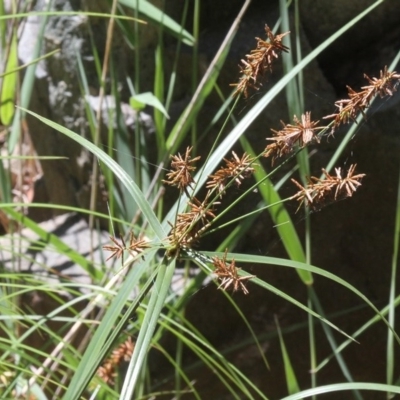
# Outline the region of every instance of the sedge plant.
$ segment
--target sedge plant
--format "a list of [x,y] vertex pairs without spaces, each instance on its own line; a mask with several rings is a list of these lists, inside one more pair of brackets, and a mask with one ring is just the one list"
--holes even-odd
[[[355,341],[359,332],[349,336],[324,316],[322,310],[300,301],[246,270],[251,264],[274,265],[296,269],[305,286],[312,287],[314,273],[329,279],[357,295],[376,315],[374,321],[385,323],[394,347],[400,340],[393,327],[394,312],[398,299],[392,293],[389,309],[380,310],[359,290],[339,277],[308,262],[291,222],[291,239],[281,236],[291,260],[234,252],[240,237],[251,221],[267,210],[275,221],[282,217],[274,211],[288,202],[297,202],[297,209],[317,211],[332,203],[352,197],[362,184],[365,175],[353,164],[346,168],[330,165],[322,170],[322,176],[304,176],[302,183],[291,177],[293,193],[282,200],[275,189],[266,194],[262,184],[274,180],[280,170],[310,147],[328,139],[336,140],[338,128],[364,117],[375,97],[391,97],[398,87],[400,75],[385,65],[377,78],[366,76],[366,85],[359,90],[348,88],[348,97],[335,102],[335,113],[316,120],[305,110],[272,130],[264,149],[256,155],[243,136],[248,126],[282,89],[322,50],[381,2],[376,2],[302,60],[268,91],[268,80],[282,54],[290,52],[290,46],[284,43],[290,32],[275,33],[265,24],[263,38],[256,38],[255,46],[241,61],[238,80],[229,99],[225,99],[220,115],[226,114],[226,119],[205,160],[198,156],[196,122],[199,112],[214,86],[248,2],[244,6],[201,82],[194,87],[192,100],[169,132],[166,121],[173,92],[176,69],[172,72],[166,96],[162,60],[162,32],[173,33],[178,39],[177,60],[182,42],[189,43],[194,38],[183,29],[185,20],[176,26],[162,14],[146,13],[143,2],[120,2],[134,9],[137,17],[145,15],[160,28],[160,40],[156,55],[155,89],[153,94],[135,93],[140,87],[139,77],[130,82],[133,106],[139,111],[146,104],[155,108],[157,149],[156,170],[152,172],[139,150],[147,146],[138,123],[134,154],[120,136],[115,139],[119,146],[121,162],[117,163],[109,145],[105,152],[99,138],[99,117],[87,110],[94,140],[90,141],[66,128],[23,107],[17,112],[27,113],[82,145],[100,161],[100,169],[94,168],[93,174],[105,174],[110,198],[110,226],[118,224],[123,232],[120,236],[110,227],[110,243],[103,246],[105,261],[121,261],[122,267],[108,271],[102,268],[100,273],[92,273],[89,294],[81,294],[79,284],[62,282],[56,287],[40,287],[56,301],[55,309],[45,315],[34,315],[34,311],[21,310],[13,303],[12,314],[5,315],[2,331],[10,332],[9,321],[20,321],[28,326],[24,334],[13,334],[1,341],[5,354],[2,360],[1,376],[7,395],[73,399],[85,397],[132,399],[167,394],[171,396],[201,398],[201,393],[192,378],[195,373],[184,362],[184,349],[191,349],[201,364],[212,371],[232,398],[269,398],[244,373],[216,349],[190,322],[184,312],[190,296],[201,287],[206,277],[215,283],[215,288],[223,293],[237,310],[235,295],[251,296],[254,285],[278,295],[347,338],[344,346]],[[288,384],[289,400],[342,390],[358,391],[364,389],[400,393],[392,378],[385,385],[350,382],[300,391],[281,332],[278,328]],[[45,361],[36,364],[24,341],[35,330],[49,334],[55,346],[47,352],[35,351]],[[175,371],[161,388],[151,379],[151,350],[163,355]],[[37,282],[20,282],[28,278],[23,274],[3,275],[5,288],[14,290],[2,297],[6,305],[9,298],[18,299],[26,286],[28,292]],[[232,208],[241,203],[257,188],[263,193],[263,201],[256,209],[233,220],[225,220]],[[228,133],[226,124],[233,119],[239,105],[255,91],[266,91],[263,96]],[[19,223],[28,226],[41,237],[46,236],[36,224],[23,216],[8,199],[2,206],[5,213]],[[213,251],[204,251],[201,244],[207,235],[229,225],[235,233],[216,244]],[[51,236],[51,245],[90,271],[87,261]],[[173,278],[182,262],[188,270],[182,294],[171,289]],[[170,209],[164,209],[162,189],[169,185],[176,191]],[[167,334],[175,335],[178,344],[175,356],[164,346],[162,339]],[[269,367],[258,338],[246,317],[241,314],[262,357],[267,371]],[[135,49],[140,49],[139,35],[129,36],[125,19],[120,24]],[[46,323],[52,319],[66,323],[61,330],[53,334]],[[109,68],[107,63],[99,64],[99,81],[103,85]],[[83,93],[88,93],[84,70],[80,67],[80,81]],[[77,334],[84,326],[86,330],[82,343],[76,343]],[[74,299],[65,300],[58,294],[67,289]],[[240,139],[244,152],[230,149]],[[181,146],[187,136],[193,138],[190,146]],[[188,272],[193,264],[199,269],[193,276]],[[67,318],[60,315],[66,308],[73,314]],[[199,6],[194,7],[194,20],[198,21]],[[99,215],[93,210],[78,210],[89,213],[93,218]],[[229,195],[234,189],[241,194],[233,199]],[[266,173],[265,160],[271,165],[271,171]],[[134,21],[134,31],[138,32],[140,22]],[[85,305],[79,312],[75,305],[81,302]],[[109,25],[109,36],[115,27],[114,22]],[[110,137],[119,134],[110,129]],[[120,367],[128,362],[126,372]],[[111,21],[117,7],[115,1]],[[336,356],[342,348],[335,347]],[[390,312],[390,324],[385,317]],[[117,95],[115,84],[112,92]]]

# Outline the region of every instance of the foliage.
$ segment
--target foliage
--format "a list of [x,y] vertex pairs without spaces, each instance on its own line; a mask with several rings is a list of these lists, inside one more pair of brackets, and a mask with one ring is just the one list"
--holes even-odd
[[[329,204],[352,197],[360,187],[365,174],[356,171],[356,163],[345,169],[336,165],[334,174],[330,173],[357,125],[377,97],[390,97],[399,88],[400,76],[392,67],[383,66],[379,77],[365,76],[368,84],[357,91],[348,86],[348,97],[335,102],[336,112],[316,121],[302,105],[302,72],[316,56],[382,2],[377,1],[294,65],[291,56],[288,21],[288,5],[281,0],[281,34],[265,25],[265,38],[256,38],[256,45],[241,61],[238,81],[228,99],[224,97],[217,81],[244,11],[248,5],[247,1],[201,80],[195,67],[192,74],[193,97],[176,120],[169,122],[181,44],[192,45],[194,59],[198,58],[198,30],[192,35],[185,29],[188,1],[184,5],[182,22],[178,23],[146,0],[113,2],[109,14],[83,13],[107,18],[109,28],[104,59],[100,60],[93,44],[93,56],[99,66],[100,101],[106,97],[106,81],[110,91],[118,101],[118,83],[113,73],[115,66],[110,55],[114,30],[119,28],[134,50],[135,59],[139,60],[141,51],[139,30],[143,19],[157,27],[159,36],[156,52],[153,92],[140,92],[140,69],[131,83],[130,105],[139,113],[146,107],[152,107],[155,124],[156,153],[151,156],[144,151],[149,144],[141,126],[137,123],[133,148],[125,141],[126,127],[116,130],[110,127],[106,144],[102,142],[100,132],[101,110],[96,116],[87,106],[87,118],[92,141],[30,110],[28,106],[34,83],[34,70],[39,59],[55,56],[53,52],[40,57],[46,19],[69,13],[42,12],[42,36],[38,38],[35,59],[27,68],[22,84],[17,86],[16,27],[28,16],[22,6],[0,21],[9,20],[13,28],[8,32],[7,24],[0,24],[4,65],[0,117],[7,130],[8,154],[0,165],[0,221],[10,234],[23,227],[30,228],[39,238],[29,246],[46,246],[84,268],[92,283],[87,285],[60,277],[55,283],[15,270],[1,269],[0,304],[0,343],[3,353],[0,358],[1,398],[104,398],[139,399],[159,396],[203,398],[196,381],[203,367],[213,372],[222,392],[234,398],[268,398],[269,393],[262,390],[221,349],[217,349],[192,323],[187,313],[190,297],[211,281],[241,317],[265,366],[265,375],[270,367],[264,353],[261,337],[237,304],[241,296],[251,297],[256,287],[281,297],[309,315],[307,326],[288,328],[309,330],[311,368],[316,374],[335,356],[346,379],[343,383],[320,386],[313,380],[310,388],[303,391],[279,324],[272,337],[279,339],[285,369],[282,379],[286,380],[290,400],[343,390],[361,399],[360,390],[384,391],[389,395],[400,391],[393,378],[395,367],[394,349],[400,342],[395,329],[395,310],[400,299],[395,294],[395,284],[399,218],[397,214],[390,300],[381,310],[353,285],[330,272],[312,265],[310,251],[303,244],[285,204],[298,201],[297,209],[308,220],[310,211],[322,210]],[[79,144],[94,156],[92,174],[93,182],[104,179],[109,205],[109,216],[95,210],[97,188],[93,183],[91,207],[86,209],[19,201],[7,164],[18,141],[23,139],[26,116],[32,117]],[[25,207],[51,207],[88,214],[93,232],[96,217],[109,222],[110,243],[103,245],[104,258],[97,266],[25,215]],[[378,321],[385,327],[388,337],[387,384],[354,382],[341,352]],[[345,288],[374,311],[374,316],[353,334],[345,332],[325,316],[314,287],[314,275],[319,275]],[[239,252],[237,245],[259,215],[269,213],[288,255],[288,259]],[[272,129],[265,148],[254,150],[244,135],[251,124],[284,89],[289,97],[291,122],[283,122],[280,130]],[[255,265],[295,269],[308,294],[307,304],[248,271]],[[196,124],[208,99],[215,91],[223,100],[208,128],[214,130],[220,118],[225,118],[213,143],[204,151]],[[341,142],[320,178],[303,174],[310,168],[306,150],[329,139]],[[318,344],[314,335],[315,320],[321,323],[334,352],[317,366],[313,350]],[[169,77],[164,74],[165,35],[172,35],[177,44],[176,61]],[[234,218],[230,216],[257,190],[260,194],[257,207]],[[283,54],[286,73],[270,88],[268,82]],[[41,313],[26,299],[35,295],[52,305],[48,312]],[[161,356],[168,365],[164,374],[154,377],[152,373],[153,359]],[[78,59],[79,80],[84,98],[90,94],[82,61]],[[184,283],[180,291],[172,289],[172,282],[180,267],[186,269]],[[16,261],[25,255],[11,239],[11,247],[1,249]],[[283,200],[278,190],[287,181],[293,192]],[[199,23],[199,1],[194,1],[194,27]],[[289,164],[291,169],[281,183],[274,181]],[[341,125],[351,125],[346,136],[339,132]],[[253,105],[249,100],[255,92],[262,95]],[[301,173],[301,184],[291,176],[298,169]],[[339,346],[334,339],[335,330],[344,341]],[[207,237],[213,237],[213,248],[206,247]],[[237,112],[244,103],[248,109],[245,115]],[[171,336],[175,338],[175,347],[167,344]],[[165,197],[159,194],[171,185]],[[37,337],[47,337],[36,346]],[[18,102],[16,111],[8,106]],[[190,350],[195,360],[185,356]],[[308,224],[306,235],[312,235]]]

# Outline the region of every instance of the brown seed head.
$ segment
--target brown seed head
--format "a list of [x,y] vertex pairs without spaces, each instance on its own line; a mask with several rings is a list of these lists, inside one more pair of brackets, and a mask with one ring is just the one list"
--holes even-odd
[[171,156],[171,169],[169,173],[167,173],[167,180],[163,180],[163,182],[172,186],[176,186],[182,191],[187,191],[187,187],[192,187],[190,186],[194,181],[192,175],[196,168],[191,164],[199,160],[200,156],[194,157],[196,158],[191,158],[190,153],[193,147],[187,147],[186,152],[183,158],[179,152],[178,155]]
[[242,65],[239,66],[242,76],[237,84],[233,84],[230,86],[236,86],[236,89],[232,96],[235,96],[242,92],[247,99],[249,87],[258,91],[262,85],[261,79],[264,78],[267,72],[272,72],[272,65],[274,60],[278,58],[279,54],[283,51],[287,52],[289,48],[282,44],[282,40],[289,32],[278,35],[274,35],[268,26],[265,24],[265,30],[267,35],[268,41],[266,41],[256,37],[257,42],[257,46],[246,56],[246,60],[242,59]]
[[369,85],[361,88],[362,90],[358,92],[347,86],[348,92],[348,98],[346,99],[336,101],[335,104],[338,112],[324,117],[326,119],[332,118],[333,120],[331,135],[340,125],[349,123],[351,121],[355,121],[358,113],[362,113],[366,118],[365,111],[369,106],[374,97],[378,94],[381,98],[392,95],[396,91],[400,81],[400,74],[388,71],[386,65],[384,70],[380,72],[380,78],[371,78],[364,74],[364,76],[368,81]]
[[308,180],[308,184],[304,187],[294,179],[291,180],[300,190],[291,198],[300,201],[299,208],[303,202],[315,210],[319,209],[326,203],[343,199],[351,196],[361,184],[360,180],[366,175],[364,174],[354,174],[356,166],[356,164],[350,166],[346,176],[342,178],[341,168],[335,168],[336,175],[330,175],[325,169],[321,169],[326,177],[323,179],[312,177]]
[[251,275],[247,276],[239,276],[238,273],[239,268],[236,267],[234,258],[229,264],[226,259],[227,255],[227,249],[222,259],[218,257],[213,257],[213,264],[215,268],[214,272],[220,282],[218,289],[226,290],[231,286],[234,292],[238,291],[239,289],[245,294],[249,293],[243,281],[245,281],[255,277]]
[[229,181],[233,179],[236,185],[236,186],[240,186],[243,180],[251,175],[254,171],[253,164],[254,166],[254,159],[245,153],[240,159],[233,150],[232,153],[233,156],[230,160],[224,159],[226,165],[217,170],[214,174],[210,175],[206,187],[211,189],[216,188],[217,192],[221,195],[225,192],[225,188]]
[[267,139],[274,142],[266,147],[264,154],[265,157],[272,156],[272,163],[276,159],[292,152],[296,146],[302,148],[314,141],[319,143],[320,139],[317,135],[318,130],[324,129],[326,127],[317,127],[319,121],[311,121],[311,112],[307,112],[302,115],[300,121],[295,114],[294,119],[294,125],[286,124],[281,121],[283,128],[279,131],[271,129],[275,136]]

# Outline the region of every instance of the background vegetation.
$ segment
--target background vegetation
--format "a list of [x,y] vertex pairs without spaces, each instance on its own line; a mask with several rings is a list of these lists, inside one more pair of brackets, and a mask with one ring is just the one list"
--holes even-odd
[[[394,231],[385,259],[393,260],[373,271],[385,271],[387,290],[374,297],[355,276],[341,274],[313,260],[332,252],[331,241],[320,242],[316,236],[332,228],[319,217],[330,209],[334,219],[337,206],[347,209],[354,198],[335,203],[354,194],[355,199],[368,185],[368,174],[360,189],[361,177],[351,180],[350,166],[357,163],[357,140],[362,134],[360,128],[375,117],[374,102],[385,102],[398,88],[399,76],[394,74],[379,86],[385,64],[360,85],[342,96],[347,101],[336,103],[320,92],[310,115],[325,129],[305,128],[309,85],[307,69],[315,66],[317,57],[368,16],[379,12],[383,0],[372,3],[312,49],[304,50],[299,2],[277,2],[270,32],[261,24],[257,29],[259,39],[249,38],[242,51],[234,36],[244,29],[249,2],[244,1],[217,49],[207,50],[205,58],[200,47],[202,6],[200,1],[184,2],[176,21],[160,10],[168,4],[119,0],[93,7],[88,1],[75,11],[48,2],[48,9],[35,14],[31,2],[1,2],[0,22],[2,61],[0,115],[3,141],[0,168],[0,219],[5,235],[0,244],[2,259],[0,295],[1,398],[126,398],[330,398],[368,398],[389,398],[399,393],[397,355],[400,342],[396,329],[396,279],[400,218],[398,193],[386,224]],[[36,106],[41,100],[36,87],[43,63],[53,72],[72,55],[45,30],[68,16],[85,25],[86,41],[91,57],[73,54],[76,68],[67,76],[45,78],[66,82],[67,88],[55,109],[43,115]],[[50,208],[55,215],[72,211],[85,217],[93,250],[84,255],[38,223]],[[86,158],[84,173],[73,178],[86,189],[83,202],[67,201],[79,190],[60,181],[53,184],[55,193],[44,202],[37,198],[39,177],[62,167],[73,173],[72,166],[83,153]],[[18,51],[21,30],[28,17],[38,17],[39,33],[29,61],[20,66]],[[47,250],[80,267],[88,281],[61,273],[36,255]],[[65,119],[69,93],[78,94],[80,119]],[[128,48],[130,75],[121,77],[121,56]],[[57,154],[41,153],[40,142],[56,141]],[[265,127],[262,137],[256,127],[267,113],[275,125]],[[123,109],[128,103],[135,119],[128,127]],[[388,61],[388,71],[395,70],[400,53]],[[256,45],[269,49],[257,62]],[[356,258],[350,242],[345,247],[349,258]],[[363,85],[376,88],[367,99]],[[354,229],[354,235],[367,234],[369,228]],[[154,124],[150,129],[144,120],[149,113]],[[27,237],[25,228],[35,233],[35,239]],[[228,72],[230,63],[235,65],[235,76]],[[26,262],[38,274],[23,269]],[[110,240],[100,239],[105,229]],[[328,114],[334,114],[334,119],[321,120]],[[279,112],[268,112],[275,103]],[[287,139],[296,130],[296,140]],[[290,181],[294,176],[300,188]],[[332,229],[327,236],[339,234]]]

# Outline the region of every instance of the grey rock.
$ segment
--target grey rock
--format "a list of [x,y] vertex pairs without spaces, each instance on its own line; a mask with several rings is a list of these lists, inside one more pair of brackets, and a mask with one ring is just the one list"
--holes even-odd
[[[96,271],[100,271],[105,265],[102,246],[110,242],[108,234],[103,231],[96,231],[91,234],[87,221],[77,214],[68,213],[54,218],[38,225],[48,233],[48,240],[44,240],[37,234],[26,227],[18,234],[10,234],[0,238],[0,265],[8,271],[12,271],[32,274],[43,279],[44,281],[58,285],[60,281],[65,280],[85,285],[92,283],[90,275]],[[63,242],[62,252],[50,242],[50,235],[54,235]],[[68,253],[74,251],[82,256],[80,265],[72,260]]]

